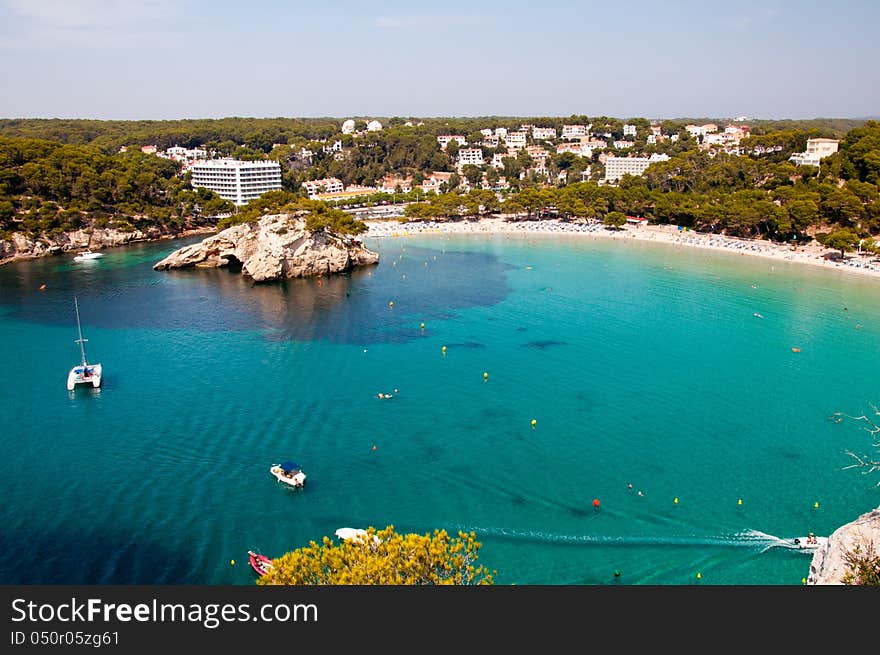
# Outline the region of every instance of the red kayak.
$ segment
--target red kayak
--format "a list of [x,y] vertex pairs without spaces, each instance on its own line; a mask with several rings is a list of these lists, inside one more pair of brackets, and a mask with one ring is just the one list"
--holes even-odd
[[266,575],[273,567],[271,558],[261,554],[256,553],[252,551],[248,551],[250,564],[257,574],[261,576]]

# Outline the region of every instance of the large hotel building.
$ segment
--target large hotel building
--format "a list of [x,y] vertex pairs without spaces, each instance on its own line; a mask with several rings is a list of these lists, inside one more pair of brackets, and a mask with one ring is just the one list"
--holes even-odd
[[239,206],[244,205],[268,191],[281,189],[281,170],[279,162],[263,161],[242,161],[231,159],[218,159],[198,162],[192,166],[192,186],[210,189],[221,197]]

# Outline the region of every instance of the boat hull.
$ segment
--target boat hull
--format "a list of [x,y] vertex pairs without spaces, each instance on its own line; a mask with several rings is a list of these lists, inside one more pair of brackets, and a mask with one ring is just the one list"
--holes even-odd
[[82,252],[74,257],[74,261],[87,261],[99,259],[103,257],[103,253],[86,252]]
[[278,465],[270,467],[270,473],[280,482],[294,488],[300,488],[304,487],[306,476],[302,471],[298,471],[291,476],[287,476],[282,468]]
[[72,392],[78,386],[89,386],[96,389],[100,388],[102,383],[102,364],[88,364],[89,375],[85,375],[82,366],[77,366],[71,369],[68,375],[67,384],[67,389]]

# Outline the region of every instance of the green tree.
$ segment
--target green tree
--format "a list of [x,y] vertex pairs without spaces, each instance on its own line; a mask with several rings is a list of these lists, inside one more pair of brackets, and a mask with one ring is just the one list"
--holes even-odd
[[467,164],[462,167],[462,174],[469,183],[472,188],[479,188],[482,178],[483,171],[479,166],[472,164]]
[[614,228],[621,228],[626,222],[626,216],[622,212],[612,211],[605,215],[603,222],[604,225]]
[[366,530],[366,536],[342,541],[336,545],[329,537],[324,537],[321,544],[315,542],[274,559],[272,571],[256,580],[259,585],[492,585],[494,573],[476,564],[481,543],[477,542],[474,533],[459,532],[457,537],[450,537],[445,530],[436,530],[431,534],[402,534],[395,531],[392,524],[377,532],[372,526]]
[[858,235],[852,228],[844,228],[833,231],[824,238],[824,245],[829,248],[839,250],[841,254],[841,258],[845,258],[845,253],[854,250],[860,240]]

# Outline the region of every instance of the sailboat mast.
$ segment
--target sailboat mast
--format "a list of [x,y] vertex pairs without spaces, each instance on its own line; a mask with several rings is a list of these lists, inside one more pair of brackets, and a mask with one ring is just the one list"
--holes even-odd
[[88,340],[83,338],[81,329],[79,313],[78,312],[78,301],[75,295],[75,305],[77,321],[78,333],[79,339],[76,341],[79,345],[81,350],[82,364],[84,368],[87,366],[86,358],[83,343]]

